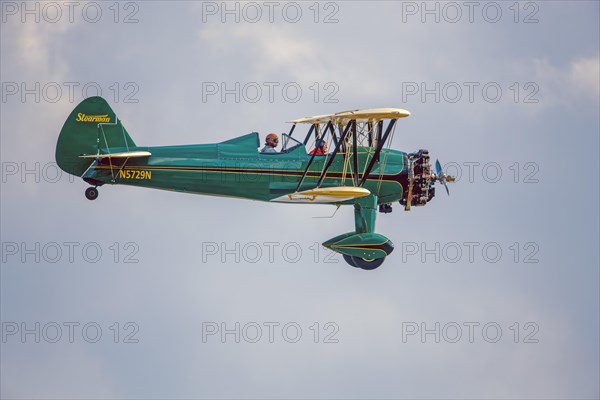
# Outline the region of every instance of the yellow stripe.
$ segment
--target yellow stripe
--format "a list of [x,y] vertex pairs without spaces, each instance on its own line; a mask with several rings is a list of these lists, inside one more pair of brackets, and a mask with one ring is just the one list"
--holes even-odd
[[[352,247],[362,245],[364,245],[364,243],[359,243],[361,244],[347,244],[336,246],[337,247],[341,248],[348,247]],[[368,245],[382,245],[388,242],[390,240],[386,240],[386,241],[380,243],[376,243],[370,244]]]

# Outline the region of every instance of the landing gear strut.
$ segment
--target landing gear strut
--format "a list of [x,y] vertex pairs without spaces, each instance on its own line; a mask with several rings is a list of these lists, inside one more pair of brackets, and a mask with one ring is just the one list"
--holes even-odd
[[85,194],[86,198],[89,200],[95,200],[98,196],[98,191],[96,187],[90,187],[86,189]]

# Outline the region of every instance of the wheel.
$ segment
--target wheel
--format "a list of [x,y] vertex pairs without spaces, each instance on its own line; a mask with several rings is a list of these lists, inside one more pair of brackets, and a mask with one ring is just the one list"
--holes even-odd
[[98,192],[97,188],[93,187],[86,188],[85,195],[88,200],[95,200],[98,196]]
[[382,265],[385,259],[385,257],[377,259],[366,259],[358,257],[351,257],[354,265],[355,266],[364,270],[373,270],[377,268]]
[[350,265],[356,268],[359,268],[354,264],[353,257],[345,254],[344,254],[342,254],[345,261]]

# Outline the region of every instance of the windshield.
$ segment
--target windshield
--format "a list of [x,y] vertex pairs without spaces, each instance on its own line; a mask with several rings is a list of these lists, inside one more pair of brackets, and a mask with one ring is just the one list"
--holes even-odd
[[283,152],[287,153],[295,149],[300,146],[303,146],[303,143],[302,143],[288,135],[289,134],[283,134],[283,141],[282,148],[281,152],[284,153]]

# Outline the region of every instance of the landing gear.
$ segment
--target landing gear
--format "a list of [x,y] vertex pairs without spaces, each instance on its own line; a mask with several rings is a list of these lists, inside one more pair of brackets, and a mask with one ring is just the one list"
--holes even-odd
[[352,261],[353,261],[355,266],[364,270],[373,270],[377,268],[382,265],[385,259],[385,257],[377,259],[366,259],[359,257],[352,257]]
[[98,196],[98,191],[96,187],[90,187],[86,189],[85,194],[86,198],[89,200],[95,200]]
[[356,268],[359,268],[354,264],[353,257],[346,254],[342,254],[343,257],[346,262],[350,265]]
[[365,270],[373,270],[377,268],[383,264],[385,257],[377,259],[366,259],[359,257],[351,256],[344,254],[343,255],[344,260],[351,266]]

